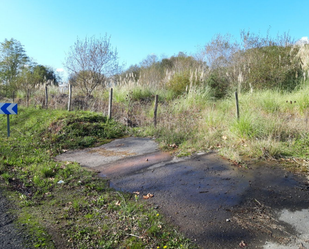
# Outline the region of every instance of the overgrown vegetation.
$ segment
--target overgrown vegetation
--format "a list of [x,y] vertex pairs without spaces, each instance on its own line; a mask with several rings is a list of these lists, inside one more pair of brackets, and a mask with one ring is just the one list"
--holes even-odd
[[[140,205],[138,197],[117,192],[109,189],[106,182],[72,162],[62,163],[53,161],[52,157],[66,150],[99,145],[126,134],[155,137],[164,150],[170,150],[178,156],[189,155],[196,152],[214,150],[235,164],[240,164],[248,160],[292,160],[296,168],[308,172],[309,142],[308,138],[309,90],[308,44],[297,45],[287,34],[276,38],[262,37],[243,30],[239,43],[229,35],[217,35],[195,56],[189,56],[181,52],[176,56],[160,59],[154,55],[149,56],[138,65],[132,66],[124,72],[107,77],[100,72],[90,72],[89,68],[79,70],[83,86],[74,85],[72,105],[74,112],[60,111],[67,108],[68,95],[66,90],[60,92],[57,86],[50,86],[48,107],[45,102],[43,85],[31,86],[31,94],[20,87],[16,101],[22,106],[30,105],[31,109],[22,109],[18,115],[11,117],[12,137],[6,140],[5,117],[0,117],[1,122],[0,173],[3,185],[10,189],[10,194],[21,207],[19,219],[34,235],[31,244],[38,247],[59,248],[66,246],[73,248],[142,248],[172,248],[191,247],[188,241],[166,227],[156,210]],[[107,114],[109,86],[114,88],[113,120],[107,120],[102,114]],[[159,95],[157,127],[153,125],[155,95]],[[10,97],[12,88],[9,82],[1,86],[2,96]],[[237,89],[239,95],[240,119],[236,118],[234,93]],[[0,70],[2,79],[7,76]],[[100,84],[94,79],[100,77]]]
[[40,248],[164,248],[186,248],[193,247],[187,240],[166,225],[157,211],[146,204],[139,201],[139,196],[121,193],[109,188],[106,180],[97,177],[95,173],[85,170],[75,163],[54,161],[52,157],[67,149],[82,148],[107,142],[111,139],[124,135],[124,127],[116,122],[107,120],[101,115],[87,112],[69,113],[65,111],[47,110],[20,107],[18,116],[11,116],[11,137],[6,139],[6,120],[4,115],[0,117],[1,130],[0,135],[1,144],[0,151],[0,171],[1,185],[6,188],[12,201],[18,205],[17,213],[19,225],[31,235],[28,242],[30,246]]
[[290,91],[300,86],[302,82],[308,78],[308,61],[307,57],[308,49],[308,44],[296,44],[294,40],[287,34],[273,38],[268,34],[264,37],[245,30],[240,33],[240,38],[236,39],[228,34],[224,35],[218,34],[192,57],[180,52],[177,56],[160,59],[154,55],[149,56],[138,65],[132,66],[124,72],[118,80],[118,84],[122,84],[123,78],[132,74],[131,80],[140,85],[147,85],[153,88],[169,90],[174,92],[176,97],[188,91],[191,87],[201,86],[209,88],[212,95],[215,99],[223,98],[236,89],[241,92],[270,89],[286,90]]
[[181,155],[201,151],[216,150],[223,156],[237,163],[241,163],[245,158],[258,159],[275,159],[298,158],[305,159],[299,163],[307,165],[309,152],[306,147],[306,143],[308,134],[308,102],[305,97],[308,93],[309,87],[305,86],[291,93],[274,90],[262,91],[251,93],[250,92],[239,95],[240,105],[240,119],[237,120],[236,115],[235,100],[233,95],[227,98],[217,101],[213,101],[210,95],[201,90],[196,90],[185,95],[167,104],[161,104],[159,111],[159,119],[156,129],[148,124],[144,129],[138,128],[134,129],[135,134],[142,135],[150,135],[154,136],[161,142],[163,147],[173,147],[174,143],[178,148],[177,154]]

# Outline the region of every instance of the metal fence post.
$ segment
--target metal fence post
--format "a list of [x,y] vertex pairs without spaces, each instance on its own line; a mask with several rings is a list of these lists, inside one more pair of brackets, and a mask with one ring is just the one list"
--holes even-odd
[[236,106],[236,114],[238,121],[240,117],[239,111],[239,108],[238,95],[237,91],[235,91]]
[[112,104],[113,92],[113,88],[110,88],[109,96],[109,100],[108,113],[108,119],[111,119],[112,117]]

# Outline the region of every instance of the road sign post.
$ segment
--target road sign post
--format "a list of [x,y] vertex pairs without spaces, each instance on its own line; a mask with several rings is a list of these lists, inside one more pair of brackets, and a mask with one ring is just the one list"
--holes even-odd
[[10,137],[10,121],[8,113],[7,116],[7,133],[8,135],[6,136]]
[[18,110],[17,108],[17,104],[11,103],[0,103],[0,114],[6,114],[7,116],[7,134],[9,138],[10,136],[10,119],[9,115],[13,114],[17,114]]

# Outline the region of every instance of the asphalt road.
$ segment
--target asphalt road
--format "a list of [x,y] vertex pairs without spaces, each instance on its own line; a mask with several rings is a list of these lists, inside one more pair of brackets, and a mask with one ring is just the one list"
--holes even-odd
[[28,248],[30,247],[26,247],[23,243],[27,235],[23,232],[15,227],[14,222],[15,218],[14,215],[9,211],[12,207],[10,203],[5,197],[3,194],[2,190],[0,188],[0,248],[3,249],[23,249]]
[[[178,227],[180,231],[197,243],[202,248],[258,248],[281,249],[291,248],[300,249],[309,248],[309,191],[308,176],[295,174],[284,170],[280,165],[265,162],[261,164],[253,163],[245,167],[232,166],[228,161],[224,160],[214,153],[196,155],[189,158],[174,158],[168,153],[160,152],[157,145],[152,139],[131,137],[117,140],[97,148],[68,152],[57,157],[57,160],[68,161],[77,161],[83,166],[98,171],[100,176],[109,178],[113,188],[129,192],[139,192],[141,201],[148,202],[163,213],[169,222]],[[155,196],[148,199],[142,199],[149,193]]]

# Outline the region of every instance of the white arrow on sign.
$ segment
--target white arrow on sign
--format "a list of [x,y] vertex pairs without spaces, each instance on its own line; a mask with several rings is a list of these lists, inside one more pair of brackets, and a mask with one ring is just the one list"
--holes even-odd
[[0,103],[0,114],[17,114],[17,104],[15,103]]

